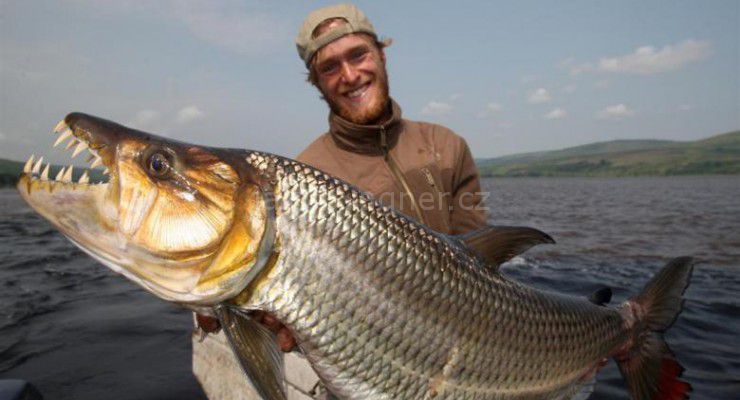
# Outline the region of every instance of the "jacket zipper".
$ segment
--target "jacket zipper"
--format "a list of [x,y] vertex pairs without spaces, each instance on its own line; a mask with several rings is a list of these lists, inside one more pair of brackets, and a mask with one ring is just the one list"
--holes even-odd
[[384,159],[389,167],[396,180],[400,182],[404,190],[411,201],[412,207],[418,218],[418,221],[427,226],[427,224],[414,196],[406,180],[403,176],[397,163],[390,153],[388,146],[385,126],[381,126],[380,146],[384,156]]

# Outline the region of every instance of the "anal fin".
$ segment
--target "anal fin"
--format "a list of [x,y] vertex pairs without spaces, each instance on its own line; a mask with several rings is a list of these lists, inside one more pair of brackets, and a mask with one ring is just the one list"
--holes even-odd
[[266,400],[283,400],[287,399],[284,384],[283,358],[275,339],[275,335],[262,325],[253,320],[247,314],[224,307],[220,307],[216,311],[219,321],[229,340],[233,351],[253,386],[262,398]]

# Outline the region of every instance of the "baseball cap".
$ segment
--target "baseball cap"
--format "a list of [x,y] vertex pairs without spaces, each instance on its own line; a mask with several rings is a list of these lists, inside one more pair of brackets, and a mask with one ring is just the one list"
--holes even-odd
[[[296,44],[299,56],[305,63],[307,67],[310,64],[311,60],[317,51],[324,46],[346,35],[354,33],[365,33],[370,35],[377,40],[377,35],[373,26],[363,12],[355,6],[351,4],[339,4],[321,8],[313,11],[308,15],[300,29],[296,40]],[[346,23],[336,27],[315,38],[313,36],[313,32],[322,22],[335,18],[345,19]],[[390,44],[390,40],[386,40],[386,45]]]

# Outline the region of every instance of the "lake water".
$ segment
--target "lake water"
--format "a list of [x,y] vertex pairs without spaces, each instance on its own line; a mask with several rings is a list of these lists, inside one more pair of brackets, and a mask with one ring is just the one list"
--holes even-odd
[[[695,388],[691,399],[715,399],[736,398],[740,386],[740,176],[633,178],[551,178],[485,179],[484,189],[490,191],[491,222],[500,225],[528,225],[549,232],[559,244],[539,247],[505,265],[505,274],[537,287],[584,296],[605,285],[614,289],[613,305],[635,294],[656,270],[672,257],[690,254],[699,260],[685,297],[684,311],[666,335],[670,346],[686,369],[684,376]],[[20,378],[32,381],[48,399],[200,399],[205,398],[191,372],[190,343],[192,319],[189,312],[155,298],[87,257],[26,206],[13,189],[0,189],[0,378]],[[612,362],[600,375],[594,399],[626,399],[621,376]]]

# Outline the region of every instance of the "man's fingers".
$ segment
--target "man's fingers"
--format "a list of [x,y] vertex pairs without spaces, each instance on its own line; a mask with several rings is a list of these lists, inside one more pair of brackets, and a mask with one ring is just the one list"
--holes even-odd
[[219,322],[217,318],[212,317],[196,313],[196,320],[199,328],[204,332],[209,333],[213,333],[219,331],[221,327]]
[[296,342],[289,330],[285,327],[284,327],[278,331],[276,339],[278,345],[283,352],[289,352],[296,346]]

